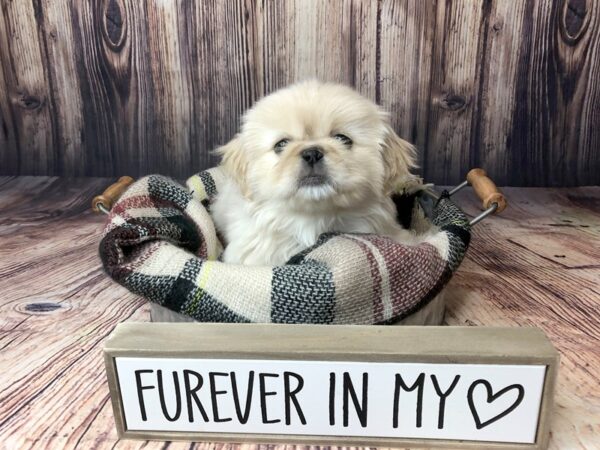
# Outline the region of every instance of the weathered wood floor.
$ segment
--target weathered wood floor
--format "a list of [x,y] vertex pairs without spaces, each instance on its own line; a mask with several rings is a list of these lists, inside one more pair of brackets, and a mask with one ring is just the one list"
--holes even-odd
[[[148,305],[112,282],[102,273],[96,251],[104,219],[89,212],[89,200],[108,183],[102,179],[63,180],[54,178],[0,177],[0,447],[10,449],[35,448],[172,448],[256,448],[252,446],[124,441],[117,441],[102,360],[102,343],[118,322],[130,320],[148,321]],[[477,226],[469,255],[449,287],[451,296],[447,318],[448,325],[473,325],[538,326],[545,330],[562,355],[552,433],[551,449],[600,448],[600,187],[571,189],[505,189],[512,206],[502,215]],[[477,205],[467,192],[457,200],[469,214],[477,212]]]

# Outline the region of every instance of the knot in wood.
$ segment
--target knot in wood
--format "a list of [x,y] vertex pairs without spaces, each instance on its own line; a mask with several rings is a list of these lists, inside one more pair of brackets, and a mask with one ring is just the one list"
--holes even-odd
[[440,101],[440,107],[447,110],[454,111],[460,110],[464,108],[466,104],[466,99],[462,96],[456,94],[448,93],[444,93]]
[[17,101],[18,105],[22,108],[28,110],[35,110],[41,107],[42,103],[42,100],[34,96],[27,94],[20,94]]
[[122,46],[125,39],[126,29],[123,15],[122,6],[118,0],[108,0],[104,13],[104,24],[103,28],[105,37],[110,47],[117,51]]
[[35,303],[30,303],[25,306],[25,310],[31,312],[38,313],[42,313],[51,312],[60,308],[61,308],[61,305],[56,303],[50,302],[37,302]]
[[586,0],[568,0],[563,11],[563,22],[561,28],[563,36],[566,42],[572,45],[576,44],[578,42],[585,32],[589,23]]

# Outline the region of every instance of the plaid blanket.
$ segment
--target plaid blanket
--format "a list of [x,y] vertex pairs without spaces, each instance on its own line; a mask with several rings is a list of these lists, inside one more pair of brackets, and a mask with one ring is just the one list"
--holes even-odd
[[424,195],[394,196],[401,222],[420,232],[434,224],[439,230],[417,246],[406,246],[377,235],[331,233],[322,235],[314,246],[295,256],[285,265],[273,267],[258,267],[226,264],[218,260],[222,247],[209,212],[211,201],[217,193],[224,176],[218,167],[194,176],[187,181],[187,188],[166,177],[154,175],[143,178],[132,185],[111,210],[99,250],[104,267],[108,275],[131,291],[172,310],[205,322],[239,322],[381,324],[397,321],[420,309],[439,293],[459,265],[468,247],[470,232],[467,217],[446,197],[427,207]]

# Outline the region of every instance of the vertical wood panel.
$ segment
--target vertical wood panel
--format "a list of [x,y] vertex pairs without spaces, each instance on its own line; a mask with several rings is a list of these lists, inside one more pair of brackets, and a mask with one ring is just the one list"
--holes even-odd
[[[585,38],[577,37],[576,28],[572,32],[576,34],[575,39],[571,38],[576,44],[576,54],[581,55],[579,59],[584,67],[580,76],[578,76],[577,97],[580,102],[581,125],[578,130],[579,134],[572,133],[577,140],[575,146],[578,151],[576,159],[576,180],[570,180],[565,177],[561,180],[552,180],[554,185],[600,185],[600,31],[600,5],[596,0],[586,7],[586,13],[580,29],[585,32]],[[570,23],[579,24],[578,17],[571,9],[563,8],[565,26]]]
[[477,108],[479,85],[479,69],[481,62],[481,38],[480,28],[487,20],[489,2],[478,2],[439,0],[437,6],[436,26],[431,71],[431,89],[429,103],[428,132],[423,158],[424,162],[423,176],[427,179],[439,184],[452,184],[464,178],[471,164],[470,154],[472,123],[477,113]]
[[[15,174],[19,173],[20,156],[19,152],[19,148],[15,131],[16,129],[13,119],[11,106],[8,95],[8,86],[3,71],[9,68],[8,64],[4,63],[0,65],[0,172]],[[0,16],[0,62],[5,60],[1,50],[9,48],[6,42],[7,36],[4,18]]]
[[282,2],[273,1],[263,2],[265,8],[260,27],[261,35],[263,70],[263,93],[267,93],[294,82],[315,78],[320,80],[347,84],[354,87],[364,95],[375,100],[377,53],[377,19],[378,1],[343,1],[295,0]]
[[[543,103],[539,97],[530,96],[528,100],[530,104],[537,104],[538,110],[547,105],[550,113],[550,157],[543,177],[530,176],[525,182],[529,184],[539,180],[546,185],[557,185],[588,184],[594,181],[600,182],[600,134],[598,130],[600,123],[600,6],[597,1],[567,0],[560,2],[550,2],[546,1],[537,1],[534,17],[537,23],[543,23],[536,17],[545,16],[547,10],[551,11],[549,31],[535,26],[530,51],[533,59],[538,47],[546,42],[550,42],[549,55],[541,69],[547,82],[547,102]],[[541,153],[545,148],[537,142],[527,147],[533,147]],[[536,125],[530,122],[530,130]],[[513,182],[516,177],[511,177],[508,181]],[[512,161],[520,161],[513,156]],[[529,77],[536,79],[536,74]],[[586,166],[587,170],[580,172]]]
[[[89,175],[111,175],[120,168],[127,167],[138,173],[145,168],[140,162],[144,139],[147,135],[143,115],[137,113],[138,101],[151,103],[154,99],[149,95],[138,95],[142,90],[140,81],[144,78],[140,73],[148,73],[147,68],[141,64],[136,43],[141,43],[143,38],[142,31],[144,22],[135,18],[132,6],[116,1],[70,2],[74,40],[80,44],[76,46],[77,75],[80,85],[84,121],[80,132],[84,156],[84,174]],[[139,141],[137,136],[143,136]]]
[[[530,61],[520,62],[527,56],[523,54],[523,47],[527,47],[529,39],[526,30],[531,26],[532,16],[532,3],[518,2],[514,4],[509,2],[493,2],[484,33],[487,39],[483,46],[485,54],[482,63],[482,76],[479,103],[479,115],[474,126],[474,140],[472,144],[473,164],[494,167],[496,180],[499,184],[504,184],[510,172],[510,166],[507,154],[513,148],[523,144],[512,141],[511,134],[514,126],[518,126],[514,120],[519,109],[523,108],[524,96],[527,90],[525,86],[518,86],[522,68],[521,64],[529,65]],[[532,171],[537,169],[531,166]],[[535,120],[540,120],[539,115]]]
[[151,90],[147,95],[154,99],[152,115],[152,123],[157,136],[155,141],[149,144],[149,168],[154,172],[166,166],[175,173],[184,173],[191,165],[191,154],[190,127],[193,120],[191,112],[192,97],[189,82],[185,77],[181,46],[181,37],[178,19],[180,15],[172,3],[152,2],[139,2],[145,6],[144,13],[148,21],[148,38],[146,56],[150,61]]
[[[2,104],[9,104],[9,110],[10,118],[3,120],[7,127],[11,121],[16,132],[12,140],[24,154],[18,153],[18,168],[20,172],[39,175],[56,172],[57,166],[56,155],[59,151],[54,142],[53,108],[51,104],[51,90],[45,69],[47,65],[43,40],[38,32],[43,28],[41,12],[37,3],[29,2],[2,2],[2,37],[0,43],[0,60],[2,64],[4,87]],[[9,151],[13,156],[15,151]]]
[[261,91],[261,96],[285,86],[294,80],[294,62],[296,53],[295,24],[296,17],[294,12],[296,3],[285,1],[274,2],[262,2],[263,9],[259,10],[262,17],[258,24],[260,49],[257,53],[259,60],[259,72]]
[[347,44],[351,31],[351,2],[322,2],[318,0],[295,0],[294,5],[294,27],[295,55],[293,71],[293,80],[300,80],[315,77],[322,80],[352,84],[354,72],[352,65],[353,59],[349,53]]
[[44,0],[39,2],[39,9],[38,13],[43,20],[40,37],[43,41],[48,74],[48,78],[51,84],[51,91],[49,95],[54,108],[51,112],[55,123],[55,142],[58,167],[56,171],[78,176],[84,175],[85,154],[82,150],[82,139],[81,130],[85,119],[82,114],[82,100],[77,73],[76,48],[78,41],[74,38],[72,26],[65,26],[65,21],[71,24],[72,18],[70,9],[66,3]]
[[483,65],[482,105],[479,117],[479,145],[471,150],[477,154],[479,164],[493,168],[498,182],[504,184],[527,184],[558,185],[591,184],[599,182],[600,154],[600,134],[598,127],[600,120],[600,8],[599,2],[538,0],[524,3],[495,2],[490,17],[486,47],[486,59]]
[[379,87],[379,82],[378,68],[381,60],[380,49],[380,16],[381,6],[380,2],[356,0],[352,3],[351,26],[351,31],[347,45],[348,50],[353,56],[353,65],[350,69],[353,73],[353,80],[352,84],[360,93],[373,100],[378,101],[377,94]]
[[187,23],[193,31],[188,42],[189,50],[193,55],[194,63],[192,82],[193,86],[194,121],[200,125],[199,140],[200,145],[193,148],[192,168],[179,175],[185,176],[194,171],[215,164],[217,159],[208,152],[217,146],[225,143],[237,132],[242,114],[260,95],[255,65],[257,47],[257,3],[249,1],[238,0],[229,2],[193,2],[193,16],[195,23]]
[[415,0],[398,1],[394,0],[386,0],[382,2],[380,16],[380,59],[378,79],[378,101],[390,112],[393,125],[401,136],[417,145],[421,160],[426,142],[428,119],[432,56],[435,30],[436,2]]

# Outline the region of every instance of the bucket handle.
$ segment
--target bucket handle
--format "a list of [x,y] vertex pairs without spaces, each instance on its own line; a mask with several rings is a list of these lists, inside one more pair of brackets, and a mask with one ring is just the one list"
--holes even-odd
[[112,207],[118,200],[120,197],[134,181],[133,177],[123,176],[116,182],[107,187],[102,194],[95,197],[92,201],[92,210],[97,213],[109,214]]
[[471,185],[479,198],[482,202],[483,212],[477,216],[470,220],[471,227],[490,215],[502,212],[508,205],[506,198],[483,169],[479,168],[474,168],[469,171],[464,182],[449,191],[449,195],[451,196],[465,187]]

